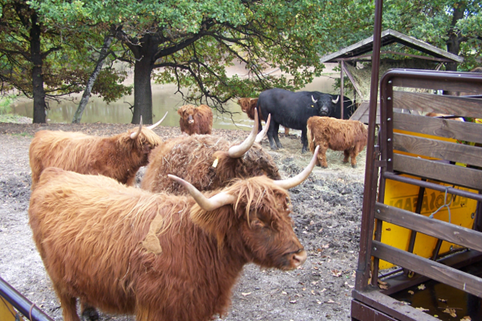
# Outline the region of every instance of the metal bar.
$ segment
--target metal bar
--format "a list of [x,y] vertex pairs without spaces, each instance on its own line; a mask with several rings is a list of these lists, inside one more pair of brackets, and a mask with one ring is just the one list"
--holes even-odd
[[21,313],[27,318],[32,321],[54,321],[50,317],[33,303],[26,298],[22,295],[5,281],[5,280],[0,277],[0,296],[4,298],[12,305]]
[[345,67],[343,62],[341,63],[340,80],[341,81],[340,88],[340,110],[341,110],[340,119],[344,120],[344,72]]
[[375,169],[375,162],[378,157],[378,153],[375,153],[375,137],[376,117],[378,94],[378,87],[381,39],[383,0],[376,0],[375,7],[374,39],[373,46],[373,57],[370,96],[370,105],[368,133],[367,156],[365,175],[364,200],[363,202],[360,241],[360,247],[356,281],[356,289],[363,290],[367,288],[370,275],[371,253],[371,243],[373,234],[374,222],[374,210],[376,195],[377,179],[377,172]]

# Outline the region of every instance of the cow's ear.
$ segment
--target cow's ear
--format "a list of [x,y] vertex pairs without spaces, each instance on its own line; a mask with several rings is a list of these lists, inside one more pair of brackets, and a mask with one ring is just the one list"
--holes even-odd
[[225,206],[223,209],[223,207],[214,211],[206,211],[202,209],[196,204],[191,208],[191,212],[190,216],[194,224],[201,228],[204,232],[216,238],[218,243],[218,246],[222,247],[227,231],[227,224],[226,217],[228,217]]

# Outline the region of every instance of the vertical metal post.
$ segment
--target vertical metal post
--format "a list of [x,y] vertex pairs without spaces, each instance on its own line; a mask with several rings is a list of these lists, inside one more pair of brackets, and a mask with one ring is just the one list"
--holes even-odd
[[378,174],[375,162],[378,158],[378,154],[375,149],[375,133],[378,99],[379,66],[380,62],[381,32],[383,0],[375,0],[375,21],[374,26],[372,67],[370,97],[369,110],[369,116],[368,139],[365,175],[364,202],[363,200],[360,242],[360,250],[356,281],[356,290],[364,290],[368,285],[368,280],[370,276],[371,250],[374,225],[374,204],[376,196],[376,179],[373,178]]

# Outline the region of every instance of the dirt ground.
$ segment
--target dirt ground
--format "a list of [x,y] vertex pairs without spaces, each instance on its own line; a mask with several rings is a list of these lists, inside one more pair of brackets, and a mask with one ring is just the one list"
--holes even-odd
[[[299,186],[290,190],[296,234],[308,253],[308,258],[304,265],[294,271],[264,270],[253,264],[246,266],[243,273],[233,291],[232,304],[229,314],[221,320],[350,320],[351,291],[354,287],[359,238],[366,150],[358,156],[358,166],[354,168],[342,162],[342,152],[327,151],[328,169],[316,167],[308,180]],[[29,124],[14,124],[0,123],[0,276],[55,320],[62,320],[61,309],[32,238],[27,212],[29,204],[31,178],[28,160],[28,148],[34,133],[42,129],[73,131],[81,131],[89,134],[112,135],[125,131],[133,125],[123,124],[51,124],[42,126]],[[289,177],[301,171],[311,158],[311,153],[301,154],[301,143],[298,136],[292,135],[287,137],[280,135],[284,148],[278,151],[271,151],[266,139],[262,144],[276,161],[283,177]],[[214,130],[213,134],[232,140],[246,137],[247,132],[240,131]],[[159,127],[155,131],[164,139],[181,135],[178,127]],[[102,320],[134,320],[133,316],[118,316],[101,314]]]

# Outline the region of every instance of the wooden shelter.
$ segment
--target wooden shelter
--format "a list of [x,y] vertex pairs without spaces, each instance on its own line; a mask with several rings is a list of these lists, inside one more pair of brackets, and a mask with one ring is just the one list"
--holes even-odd
[[[368,124],[368,111],[370,95],[369,91],[370,81],[371,65],[373,46],[373,36],[372,36],[347,47],[337,52],[326,55],[320,58],[321,63],[339,63],[341,70],[341,90],[340,94],[342,100],[344,95],[344,76],[346,75],[353,85],[356,95],[356,100],[361,103],[351,118]],[[380,62],[380,76],[390,68],[428,69],[432,69],[438,70],[442,64],[449,62],[462,62],[464,58],[448,52],[415,38],[390,29],[381,32],[381,48],[396,43],[403,45],[425,54],[429,56],[402,53],[388,50],[379,52],[382,55],[392,55],[401,56],[407,58],[402,60],[384,59]],[[360,68],[359,64],[368,63],[364,68]],[[379,124],[379,112],[377,112],[377,124]]]

